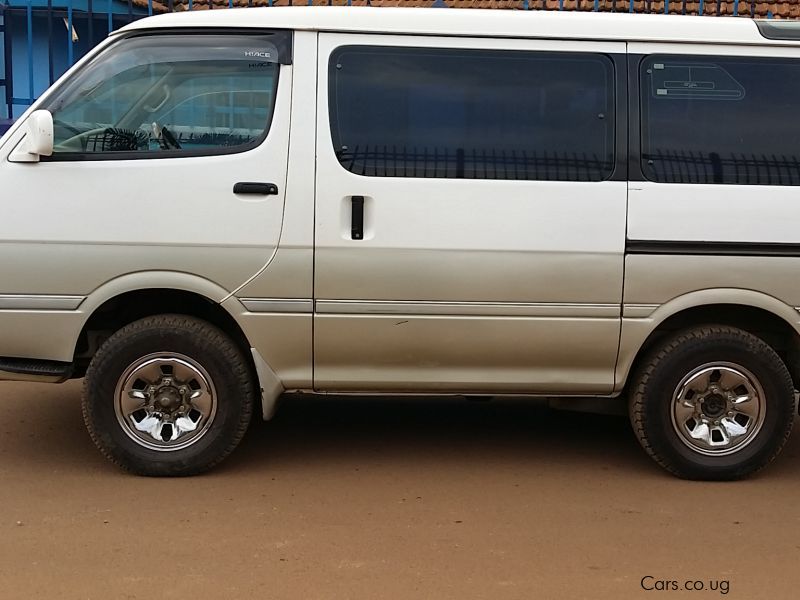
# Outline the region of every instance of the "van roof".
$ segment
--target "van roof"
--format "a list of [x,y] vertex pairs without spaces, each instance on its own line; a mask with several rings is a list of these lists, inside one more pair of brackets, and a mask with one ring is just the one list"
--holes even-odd
[[558,11],[515,11],[478,9],[448,10],[433,8],[417,8],[309,6],[294,6],[170,13],[138,20],[122,28],[120,32],[148,29],[198,27],[268,28],[331,32],[405,34],[451,36],[604,40],[776,45],[798,45],[798,41],[767,39],[761,34],[754,20],[749,18]]

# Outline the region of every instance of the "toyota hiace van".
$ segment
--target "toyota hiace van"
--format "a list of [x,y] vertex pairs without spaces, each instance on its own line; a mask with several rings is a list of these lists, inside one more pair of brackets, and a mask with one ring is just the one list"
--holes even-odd
[[145,18],[117,31],[63,76],[0,138],[0,379],[59,382],[84,377],[83,414],[93,440],[106,456],[125,469],[145,475],[187,475],[210,469],[235,449],[255,411],[269,419],[286,392],[606,398],[627,407],[636,437],[657,463],[680,478],[733,479],[748,475],[774,460],[793,428],[800,364],[800,24],[728,18],[505,11],[302,7],[207,11]]

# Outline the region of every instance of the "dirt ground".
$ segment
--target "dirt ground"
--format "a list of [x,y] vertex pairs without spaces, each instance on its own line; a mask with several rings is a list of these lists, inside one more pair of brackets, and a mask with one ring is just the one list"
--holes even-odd
[[4,382],[0,392],[0,599],[210,599],[214,598],[315,599],[460,599],[732,598],[777,600],[795,598],[800,575],[794,566],[800,558],[800,431],[773,466],[748,481],[726,484],[683,482],[661,472],[639,448],[624,418],[551,411],[540,405],[509,402],[335,400],[311,397],[284,403],[275,421],[255,424],[236,453],[209,475],[187,479],[148,479],[125,475],[99,455],[84,430],[79,405],[80,381],[57,386]]

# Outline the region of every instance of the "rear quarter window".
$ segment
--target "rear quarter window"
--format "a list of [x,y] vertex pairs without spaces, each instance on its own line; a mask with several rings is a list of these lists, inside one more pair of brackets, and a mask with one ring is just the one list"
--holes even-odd
[[765,185],[800,186],[800,130],[797,126],[797,111],[800,104],[800,60],[779,58],[692,56],[665,56],[646,57],[640,65],[642,170],[648,180],[666,183]]

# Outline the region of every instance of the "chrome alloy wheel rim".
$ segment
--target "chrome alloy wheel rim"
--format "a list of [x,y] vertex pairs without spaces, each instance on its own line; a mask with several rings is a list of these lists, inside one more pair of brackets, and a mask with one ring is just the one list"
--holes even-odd
[[217,406],[217,397],[213,382],[203,367],[191,358],[177,353],[155,353],[142,357],[127,367],[120,379],[115,392],[115,410],[118,421],[127,435],[141,446],[158,451],[173,451],[183,449],[195,443],[207,433],[215,417]]
[[702,365],[693,370],[682,379],[673,394],[671,414],[672,425],[680,440],[691,449],[703,455],[716,456],[728,455],[743,449],[756,437],[764,422],[766,410],[766,398],[762,387],[755,376],[748,370],[737,364],[725,362],[715,362]]

